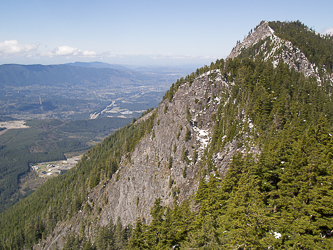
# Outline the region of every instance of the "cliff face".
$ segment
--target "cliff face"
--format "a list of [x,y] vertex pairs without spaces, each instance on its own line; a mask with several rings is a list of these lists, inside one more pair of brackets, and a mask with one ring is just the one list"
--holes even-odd
[[[209,80],[210,76],[205,74],[195,80],[190,87],[188,83],[179,88],[171,102],[165,100],[161,103],[156,111],[157,115],[155,119],[153,131],[151,135],[147,135],[139,144],[132,155],[131,162],[123,162],[119,175],[119,180],[110,190],[108,197],[109,201],[102,216],[107,223],[110,215],[114,218],[119,215],[124,224],[134,223],[139,216],[146,222],[150,222],[150,208],[156,198],[161,197],[164,204],[171,205],[173,201],[173,196],[177,195],[179,201],[186,199],[195,192],[197,185],[198,160],[195,164],[192,158],[195,149],[198,153],[199,160],[209,139],[212,128],[211,115],[217,110],[218,100],[204,99],[205,95],[211,97],[213,93],[218,92],[223,84],[223,81],[216,80],[215,86]],[[175,189],[179,189],[180,193],[175,194]],[[183,178],[183,172],[187,174]],[[199,102],[195,103],[196,98]],[[170,184],[173,180],[174,184]],[[190,119],[188,113],[190,113]]]

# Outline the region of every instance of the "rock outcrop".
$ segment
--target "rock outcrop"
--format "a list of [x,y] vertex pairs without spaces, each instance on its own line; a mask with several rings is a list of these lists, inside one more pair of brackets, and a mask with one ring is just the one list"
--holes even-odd
[[256,51],[254,58],[261,53],[260,59],[265,61],[272,60],[274,67],[281,61],[297,71],[302,72],[306,77],[313,76],[317,79],[318,84],[320,85],[323,77],[327,79],[328,77],[333,85],[333,75],[329,75],[325,74],[321,76],[318,74],[319,70],[326,72],[325,68],[323,66],[320,70],[318,66],[313,63],[311,63],[304,53],[296,46],[292,44],[292,42],[282,39],[276,35],[273,29],[269,26],[268,22],[262,22],[259,26],[240,43],[236,45],[226,59],[232,59],[240,55],[244,51],[249,48],[261,42],[261,46]]

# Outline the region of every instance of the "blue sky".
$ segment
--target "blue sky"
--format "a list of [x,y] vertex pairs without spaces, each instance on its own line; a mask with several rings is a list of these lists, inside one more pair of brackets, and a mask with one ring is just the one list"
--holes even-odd
[[311,28],[321,33],[333,28],[333,1],[295,1],[291,0],[269,1],[247,1],[241,0],[227,1],[167,0],[169,1],[133,0],[96,0],[92,1],[80,0],[59,0],[55,1],[41,0],[0,0],[0,64],[10,63],[31,64],[54,64],[81,61],[87,62],[96,61],[119,64],[132,65],[173,65],[190,64],[201,65],[208,64],[218,58],[225,58],[230,52],[237,40],[243,40],[250,30],[259,24],[261,20],[295,21],[299,20]]

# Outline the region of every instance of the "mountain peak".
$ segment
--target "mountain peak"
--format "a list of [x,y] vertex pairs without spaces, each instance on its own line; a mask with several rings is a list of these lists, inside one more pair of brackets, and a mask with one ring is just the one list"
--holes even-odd
[[[295,22],[270,22],[264,21],[252,32],[241,42],[237,42],[237,44],[232,50],[227,59],[233,59],[237,57],[241,58],[252,58],[255,60],[272,61],[274,68],[281,62],[287,64],[291,70],[292,69],[302,73],[307,77],[311,76],[316,78],[319,85],[321,85],[324,80],[333,83],[332,64],[332,60],[327,56],[333,49],[331,41],[331,37],[325,37],[309,29],[299,21]],[[313,47],[316,46],[317,53],[323,55],[320,57],[314,56]],[[321,58],[326,58],[325,60]]]
[[231,58],[232,59],[236,57],[245,49],[247,49],[252,46],[256,44],[261,40],[263,40],[267,37],[271,36],[274,34],[274,30],[270,27],[268,22],[267,21],[263,21],[258,27],[245,38],[242,42],[237,44],[232,50],[227,59]]

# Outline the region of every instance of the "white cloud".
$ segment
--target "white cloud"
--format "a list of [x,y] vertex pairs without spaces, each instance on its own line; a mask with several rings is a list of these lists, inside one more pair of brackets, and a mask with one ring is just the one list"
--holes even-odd
[[29,44],[23,44],[17,40],[7,40],[0,43],[0,56],[8,57],[11,56],[22,56],[31,58],[37,56],[46,56],[50,57],[59,56],[72,57],[70,56],[85,57],[96,57],[97,53],[93,51],[84,50],[84,51],[79,49],[68,46],[61,46],[49,51],[41,52],[37,52],[38,46],[39,48],[39,43]]
[[97,56],[97,53],[93,51],[89,51],[87,50],[83,51],[79,49],[68,46],[61,46],[59,47],[54,49],[46,52],[42,52],[41,55],[44,56],[54,57],[55,56],[64,56],[68,57],[70,56],[87,57],[93,57]]
[[13,55],[26,56],[31,57],[31,54],[35,52],[37,49],[39,45],[39,43],[30,44],[26,44],[26,45],[21,43],[17,40],[7,40],[3,42],[0,42],[0,56],[8,56]]
[[333,35],[333,27],[331,27],[327,29],[322,33],[324,34],[328,34]]
[[[61,46],[47,50],[47,45],[40,46],[40,43],[28,44],[24,44],[16,40],[8,40],[0,43],[0,58],[4,59],[14,57],[23,57],[31,59],[34,63],[38,62],[35,60],[54,62],[54,61],[61,62],[65,59],[71,59],[76,58],[79,60],[83,58],[98,58],[102,60],[105,58],[109,58],[118,63],[126,63],[130,62],[143,63],[141,62],[157,64],[168,63],[174,62],[177,63],[190,63],[196,61],[204,62],[214,60],[217,58],[212,56],[180,55],[169,53],[158,53],[148,52],[144,53],[140,52],[133,52],[113,53],[109,51],[98,53],[94,51],[78,49],[78,48],[67,46]],[[41,47],[45,47],[43,51]]]

